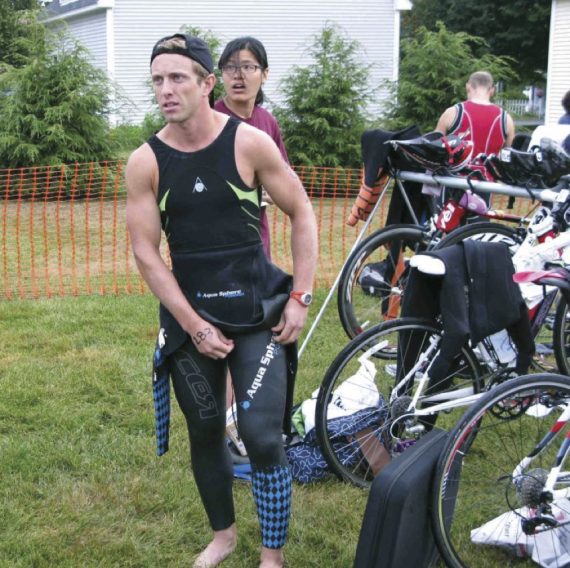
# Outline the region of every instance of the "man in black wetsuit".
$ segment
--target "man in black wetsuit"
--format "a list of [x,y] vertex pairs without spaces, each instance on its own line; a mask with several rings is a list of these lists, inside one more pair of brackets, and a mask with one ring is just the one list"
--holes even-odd
[[[235,549],[237,539],[232,492],[233,469],[225,443],[225,379],[228,365],[234,382],[240,434],[252,463],[252,487],[262,534],[260,568],[283,567],[283,547],[287,533],[291,500],[291,478],[282,442],[282,426],[287,401],[289,365],[287,355],[306,322],[317,257],[317,233],[313,209],[299,179],[282,158],[273,140],[261,131],[211,109],[208,101],[215,82],[212,59],[204,41],[177,33],[156,43],[151,56],[151,74],[155,97],[168,124],[130,156],[127,167],[127,221],[135,258],[142,276],[161,303],[160,319],[164,348],[176,398],[186,418],[190,438],[192,470],[215,537],[195,560],[195,568],[215,567]],[[261,186],[290,218],[293,278],[266,260],[259,232]],[[159,249],[162,228],[167,238],[172,262],[172,272],[162,258]]]

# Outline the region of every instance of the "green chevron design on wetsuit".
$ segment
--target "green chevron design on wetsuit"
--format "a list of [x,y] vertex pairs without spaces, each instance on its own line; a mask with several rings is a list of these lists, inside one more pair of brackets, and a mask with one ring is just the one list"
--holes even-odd
[[240,201],[248,200],[258,207],[260,206],[259,196],[257,190],[247,191],[242,190],[228,181],[226,180],[228,184],[234,192]]
[[261,235],[260,231],[257,226],[253,225],[249,223],[246,225],[248,226],[255,230],[261,239]]
[[166,203],[168,196],[170,192],[170,189],[167,189],[165,193],[161,201],[160,200],[159,208],[160,212],[165,212],[166,210]]
[[[239,188],[230,182],[226,180],[227,183],[233,191],[237,197],[239,201],[248,201],[252,203],[257,209],[259,212],[260,203],[258,191],[254,190],[246,191]],[[259,221],[259,215],[255,215],[242,205],[241,208],[245,213],[251,217],[257,222]],[[258,227],[249,223],[247,225],[255,230],[261,238],[261,235]]]

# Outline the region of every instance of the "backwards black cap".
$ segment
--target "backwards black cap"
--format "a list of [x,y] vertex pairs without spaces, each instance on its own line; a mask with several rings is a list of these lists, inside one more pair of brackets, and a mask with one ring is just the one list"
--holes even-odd
[[[153,48],[150,61],[151,65],[155,57],[161,54],[179,54],[188,57],[203,66],[209,73],[213,73],[214,66],[211,54],[207,45],[202,39],[185,34],[178,33],[173,35],[164,37],[157,42]],[[179,38],[184,40],[185,46],[173,45],[165,46],[164,43],[174,38]]]

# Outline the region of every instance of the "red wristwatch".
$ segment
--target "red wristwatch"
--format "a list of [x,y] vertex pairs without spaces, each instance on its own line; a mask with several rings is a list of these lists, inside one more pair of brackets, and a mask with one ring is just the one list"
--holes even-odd
[[296,300],[300,304],[305,307],[309,307],[312,302],[312,295],[310,292],[302,291],[293,291],[290,293],[290,297]]

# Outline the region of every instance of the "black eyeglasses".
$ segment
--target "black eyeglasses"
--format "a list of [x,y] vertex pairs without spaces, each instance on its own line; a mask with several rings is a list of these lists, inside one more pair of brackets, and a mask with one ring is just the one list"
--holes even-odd
[[248,63],[240,65],[229,63],[221,67],[223,73],[228,74],[233,74],[239,71],[246,75],[254,74],[257,70],[262,68],[262,66]]

